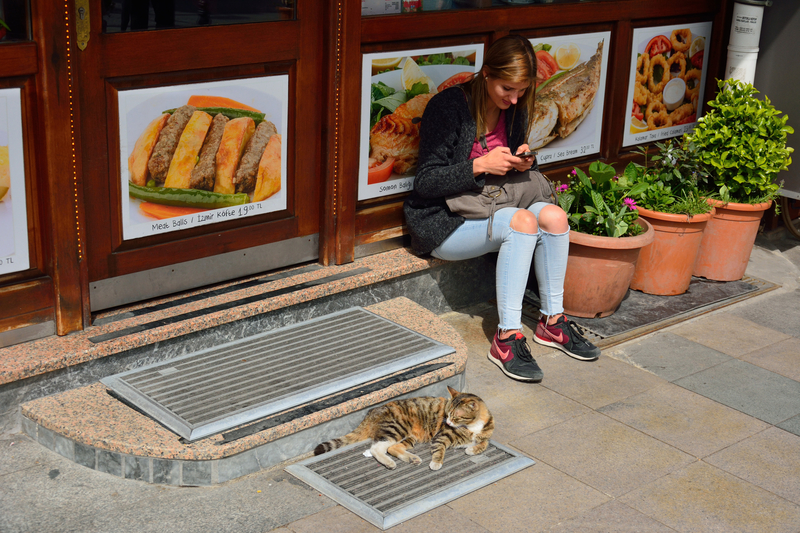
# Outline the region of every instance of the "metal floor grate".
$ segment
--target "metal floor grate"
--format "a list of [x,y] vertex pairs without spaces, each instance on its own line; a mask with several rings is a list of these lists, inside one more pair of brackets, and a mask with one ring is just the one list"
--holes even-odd
[[123,399],[188,440],[197,440],[329,395],[438,358],[454,352],[453,348],[440,343],[363,309],[356,307],[254,336],[105,378],[100,381]]
[[447,449],[442,468],[436,472],[428,468],[431,457],[429,444],[418,445],[413,451],[423,460],[421,465],[411,465],[398,460],[396,470],[388,470],[373,458],[362,455],[371,447],[368,441],[351,445],[286,467],[287,471],[377,527],[387,529],[496,481],[534,464],[533,460],[491,441],[486,451],[478,456],[467,456],[462,449]]

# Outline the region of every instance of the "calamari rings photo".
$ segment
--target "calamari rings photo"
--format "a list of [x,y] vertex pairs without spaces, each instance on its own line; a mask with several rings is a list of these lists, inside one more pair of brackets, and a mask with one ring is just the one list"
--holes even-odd
[[704,56],[705,36],[693,35],[691,28],[679,28],[667,33],[652,36],[637,57],[634,69],[635,78],[632,99],[632,109],[630,119],[630,133],[634,134],[696,122],[699,90],[702,77],[702,71]]

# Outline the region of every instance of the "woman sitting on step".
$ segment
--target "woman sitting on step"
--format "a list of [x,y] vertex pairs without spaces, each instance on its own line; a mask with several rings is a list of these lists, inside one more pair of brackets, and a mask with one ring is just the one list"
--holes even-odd
[[[541,317],[534,335],[535,342],[557,348],[578,359],[591,361],[599,357],[600,350],[585,339],[578,328],[563,315],[563,290],[569,244],[567,215],[557,204],[555,191],[549,181],[539,173],[534,155],[524,158],[514,156],[530,149],[525,142],[533,125],[534,91],[531,86],[536,79],[537,61],[531,42],[521,36],[510,35],[495,42],[488,50],[481,70],[468,82],[445,90],[433,97],[425,109],[420,126],[419,162],[412,192],[404,203],[404,212],[414,251],[450,261],[469,259],[497,251],[496,286],[499,323],[488,356],[507,376],[523,381],[539,382],[543,376],[521,331],[522,302],[532,262],[541,300]],[[526,208],[506,207],[498,209],[486,218],[468,219],[449,208],[446,198],[483,188],[488,175],[511,176],[521,172],[534,182],[535,197]]]

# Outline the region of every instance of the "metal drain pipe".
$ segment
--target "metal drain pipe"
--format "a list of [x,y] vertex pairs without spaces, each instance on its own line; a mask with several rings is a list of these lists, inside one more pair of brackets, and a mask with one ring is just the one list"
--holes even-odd
[[734,4],[727,58],[727,63],[725,71],[725,79],[736,79],[753,85],[758,54],[764,7],[773,5],[771,0],[737,0]]

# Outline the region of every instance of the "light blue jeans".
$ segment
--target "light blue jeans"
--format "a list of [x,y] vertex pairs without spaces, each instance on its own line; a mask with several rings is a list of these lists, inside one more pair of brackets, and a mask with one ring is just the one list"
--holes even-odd
[[[498,330],[521,329],[522,304],[532,261],[539,288],[541,304],[540,312],[547,317],[563,313],[563,301],[564,283],[569,247],[569,231],[562,234],[551,234],[539,228],[538,234],[528,234],[515,231],[511,227],[511,220],[518,208],[503,208],[494,213],[491,239],[488,230],[489,219],[467,220],[451,234],[432,252],[433,256],[443,260],[454,261],[478,257],[490,252],[498,252],[496,271],[496,289],[499,321]],[[540,211],[550,203],[538,202],[527,208],[538,218]]]

